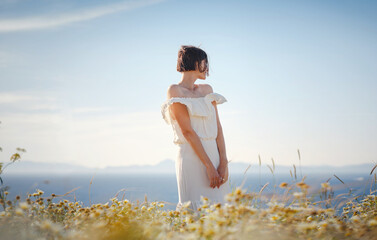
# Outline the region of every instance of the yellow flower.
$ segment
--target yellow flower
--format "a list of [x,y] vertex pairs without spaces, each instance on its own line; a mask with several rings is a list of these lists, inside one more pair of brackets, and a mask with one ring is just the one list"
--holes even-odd
[[304,196],[304,193],[300,192],[294,192],[293,195],[295,198],[300,198]]
[[237,187],[235,191],[236,196],[237,195],[241,195],[242,193],[242,189],[239,187]]
[[51,223],[49,220],[44,220],[40,225],[41,228],[47,230],[47,229],[51,229],[52,224]]
[[30,207],[29,206],[26,202],[23,202],[19,203],[20,208],[24,210],[26,210]]
[[189,208],[191,204],[191,201],[188,201],[183,204],[183,208]]
[[226,201],[231,202],[233,198],[233,194],[232,193],[228,193],[225,197]]
[[272,216],[270,220],[273,221],[274,221],[278,220],[278,217],[276,216]]
[[21,208],[17,208],[15,211],[16,216],[17,215],[21,215],[19,216],[24,215],[24,213],[22,209]]
[[356,216],[354,216],[349,219],[355,223],[359,223],[360,221],[360,217]]
[[173,211],[169,211],[169,213],[168,213],[170,217],[173,217],[174,215]]
[[307,184],[303,182],[300,182],[295,185],[298,186],[300,188],[306,189],[309,188],[309,184],[308,186]]
[[288,187],[288,183],[284,182],[282,182],[279,186],[280,188],[284,188]]
[[368,222],[368,226],[372,227],[377,226],[377,220],[375,219],[370,220]]

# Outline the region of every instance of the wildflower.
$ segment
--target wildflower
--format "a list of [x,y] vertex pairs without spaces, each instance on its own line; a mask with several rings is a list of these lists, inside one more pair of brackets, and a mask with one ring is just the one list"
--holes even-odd
[[319,223],[320,227],[325,228],[328,226],[328,222],[324,221],[322,221]]
[[158,205],[160,206],[158,207],[163,208],[164,206],[164,204],[162,203]]
[[[315,230],[317,227],[318,226],[314,223],[309,223],[301,222],[303,223],[299,223],[297,226],[300,230],[305,232],[306,231],[311,230]],[[322,226],[325,227],[327,226]]]
[[38,189],[37,192],[38,195],[42,195],[44,192],[44,191]]
[[377,220],[375,219],[370,220],[368,222],[368,226],[373,227],[377,226]]
[[231,202],[233,198],[233,194],[232,193],[228,193],[225,197],[226,201]]
[[241,195],[243,192],[241,188],[239,187],[237,187],[235,191],[236,196],[237,195]]
[[327,182],[323,183],[321,183],[321,187],[325,189],[329,189],[330,188],[330,184]]
[[185,208],[189,208],[191,204],[191,201],[186,201],[188,202],[183,203],[182,207]]
[[22,216],[24,214],[21,208],[17,208],[15,211],[15,214],[18,215]]
[[5,191],[4,194],[7,195],[10,193],[7,191]]
[[270,218],[271,221],[274,221],[278,220],[278,216],[275,215]]
[[40,225],[40,227],[43,229],[47,229],[45,230],[50,229],[51,229],[52,224],[51,223],[49,220],[44,220]]
[[187,223],[193,223],[194,221],[192,217],[190,216],[186,216],[185,221]]
[[20,204],[19,202],[19,207],[24,210],[26,210],[30,207],[29,206],[26,202],[21,202]]
[[304,193],[302,192],[294,192],[293,195],[295,198],[300,198],[304,196]]
[[359,223],[360,221],[360,217],[356,216],[354,216],[349,219],[355,223]]
[[208,202],[208,198],[206,197],[201,196],[201,200],[203,203],[207,203]]
[[282,182],[279,186],[280,188],[284,188],[288,187],[288,183],[284,182]]
[[375,199],[377,197],[374,195],[367,195],[367,198],[371,199]]
[[211,238],[215,233],[214,229],[210,228],[209,228],[205,231],[204,235],[208,238]]
[[300,182],[295,185],[298,186],[300,188],[305,189],[309,188],[309,184],[308,186],[307,184],[303,182]]

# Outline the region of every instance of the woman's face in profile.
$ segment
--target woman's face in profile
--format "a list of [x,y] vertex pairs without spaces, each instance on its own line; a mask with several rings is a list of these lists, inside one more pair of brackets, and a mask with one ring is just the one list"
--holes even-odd
[[198,78],[200,79],[204,79],[202,80],[206,79],[206,74],[208,70],[208,67],[206,65],[206,61],[204,60],[202,60],[201,65],[201,69],[206,69],[206,71],[202,72],[199,71],[199,69],[197,69],[198,74]]

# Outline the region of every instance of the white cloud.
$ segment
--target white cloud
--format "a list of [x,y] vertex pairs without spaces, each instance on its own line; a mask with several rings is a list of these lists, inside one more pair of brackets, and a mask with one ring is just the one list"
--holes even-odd
[[83,107],[81,108],[76,108],[72,109],[72,112],[75,113],[93,113],[104,112],[108,110],[112,110],[110,108],[96,107]]
[[31,95],[18,94],[6,92],[4,93],[0,93],[0,104],[10,104],[22,102],[28,101],[32,101],[37,99],[39,98]]
[[30,30],[47,29],[66,25],[77,22],[85,21],[93,19],[118,12],[126,10],[130,10],[141,7],[157,3],[166,0],[144,0],[142,1],[132,1],[122,2],[106,6],[96,7],[98,8],[87,9],[72,13],[67,13],[56,16],[38,16],[19,19],[0,19],[0,32],[9,32]]
[[15,92],[0,92],[0,100],[1,112],[7,112],[11,110],[13,112],[31,111],[44,110],[58,110],[59,108],[56,98],[50,95],[48,95],[44,92],[30,91],[19,91]]

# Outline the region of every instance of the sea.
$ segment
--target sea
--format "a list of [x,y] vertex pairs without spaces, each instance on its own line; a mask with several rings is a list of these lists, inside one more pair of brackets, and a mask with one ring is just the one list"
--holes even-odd
[[[160,174],[143,174],[97,173],[93,174],[85,173],[74,173],[70,174],[56,173],[6,174],[2,174],[3,185],[9,193],[7,199],[13,200],[18,194],[21,198],[21,201],[25,200],[29,194],[35,193],[38,189],[44,191],[43,197],[47,198],[53,193],[60,196],[53,200],[54,203],[64,199],[71,201],[79,201],[84,207],[93,204],[111,202],[111,198],[115,197],[119,200],[123,200],[127,199],[135,203],[147,201],[149,202],[154,201],[165,202],[165,209],[170,210],[175,209],[178,199],[177,184],[176,175],[168,173]],[[321,183],[327,182],[331,185],[334,192],[334,196],[341,194],[347,195],[351,198],[357,195],[367,195],[376,188],[373,177],[366,174],[350,174],[343,176],[340,180],[330,175],[310,174],[304,180],[310,187],[308,190],[308,195],[313,196],[315,200],[320,200],[321,196]],[[246,191],[258,193],[265,186],[261,194],[268,196],[275,194],[283,194],[285,189],[279,187],[280,182],[286,182],[290,184],[294,184],[301,181],[301,177],[294,177],[289,175],[267,175],[249,174],[231,174],[228,182],[233,190],[240,187]]]

